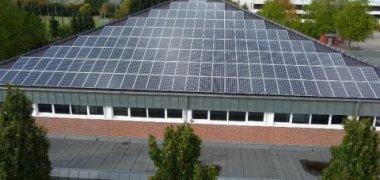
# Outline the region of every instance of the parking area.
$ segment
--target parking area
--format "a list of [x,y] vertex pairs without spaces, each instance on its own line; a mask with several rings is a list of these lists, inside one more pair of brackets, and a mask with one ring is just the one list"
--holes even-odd
[[[51,147],[49,153],[53,168],[52,176],[56,178],[85,179],[148,179],[149,175],[154,173],[155,168],[148,154],[149,150],[148,144],[143,140],[123,141],[119,139],[115,140],[110,139],[104,140],[98,140],[79,138],[50,138],[51,142]],[[290,179],[294,180],[301,179],[317,179],[317,177],[310,174],[304,170],[300,161],[303,159],[327,162],[330,158],[330,154],[327,148],[298,147],[292,146],[247,145],[241,144],[228,144],[204,143],[202,149],[202,154],[200,160],[205,164],[212,164],[220,167],[219,179]]]
[[[374,65],[378,67],[380,67],[380,32],[375,32],[373,37],[372,37],[368,39],[364,42],[358,44],[360,50],[347,51],[348,53],[353,55],[362,59],[368,60],[369,63]],[[353,43],[352,46],[357,46],[357,43]]]

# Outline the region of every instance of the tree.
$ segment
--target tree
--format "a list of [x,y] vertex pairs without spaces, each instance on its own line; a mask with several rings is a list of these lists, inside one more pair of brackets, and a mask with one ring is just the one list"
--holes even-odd
[[355,116],[354,120],[350,120],[346,119],[343,122],[345,134],[343,141],[340,145],[331,148],[332,158],[329,163],[329,165],[323,172],[323,179],[358,179],[356,180],[365,179],[375,179],[376,175],[377,165],[377,160],[378,156],[377,151],[379,139],[375,129],[372,125],[373,123],[369,119],[357,121]]
[[99,11],[101,18],[105,18],[110,10],[111,6],[112,5],[108,2],[104,3],[103,3],[99,9]]
[[343,6],[343,10],[338,13],[336,17],[336,26],[339,32],[339,36],[347,40],[350,47],[352,41],[360,42],[364,42],[367,38],[371,37],[376,26],[377,22],[376,18],[366,13],[369,10],[368,1],[364,0],[357,0],[353,1],[349,1]]
[[149,152],[151,158],[158,169],[155,175],[149,178],[153,180],[158,179],[174,180],[181,179],[207,180],[210,179],[216,179],[216,174],[214,166],[203,167],[198,160],[201,153],[201,140],[198,136],[193,133],[193,130],[190,125],[177,126],[177,127],[172,126],[165,128],[163,147],[160,149],[157,144],[155,136],[150,135],[149,140],[150,151]]
[[84,4],[79,8],[80,13],[83,14],[90,14],[92,9],[91,5],[88,3]]
[[248,3],[244,3],[242,6],[243,9],[248,10],[249,10],[249,8],[247,4]]
[[301,26],[299,30],[304,33],[310,36],[318,39],[320,36],[325,34],[330,33],[336,32],[335,19],[338,12],[339,11],[340,3],[336,3],[338,2],[334,0],[313,0],[310,5],[305,5],[304,9],[306,14],[302,18],[306,20],[305,21]]
[[99,11],[99,10],[103,3],[105,3],[109,1],[107,0],[85,0],[85,4],[89,4],[91,8],[90,13],[92,14],[90,15],[94,15],[100,12]]
[[80,32],[80,28],[78,23],[77,16],[74,14],[71,19],[70,23],[71,27],[71,30],[73,34],[76,34]]
[[59,35],[59,23],[55,18],[55,16],[51,16],[51,18],[49,22],[50,33],[53,40],[57,39]]
[[118,19],[128,16],[128,15],[133,13],[133,7],[136,6],[136,5],[139,0],[124,0],[123,2],[117,10],[116,10],[115,14],[115,18]]
[[257,13],[269,19],[281,24],[291,27],[295,27],[295,26],[299,21],[299,19],[296,12],[295,6],[288,0],[269,0],[264,2],[263,8]]
[[38,17],[32,14],[26,12],[18,7],[7,0],[1,0],[0,4],[1,9],[0,14],[0,60],[12,57],[36,47],[43,45],[46,41],[45,35],[46,35],[45,27]]
[[50,179],[49,175],[51,170],[51,165],[48,156],[49,142],[46,136],[46,130],[36,125],[35,121],[31,115],[33,110],[32,103],[21,90],[12,87],[8,85],[7,94],[4,102],[1,107],[0,116],[0,125],[2,129],[0,132],[0,179]]

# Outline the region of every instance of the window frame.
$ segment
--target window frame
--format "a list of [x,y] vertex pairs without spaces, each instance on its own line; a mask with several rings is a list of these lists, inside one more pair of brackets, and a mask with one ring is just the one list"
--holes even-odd
[[[105,111],[103,106],[88,106],[88,115],[95,116],[103,116],[105,115]],[[98,112],[94,113],[90,112],[94,109],[92,108],[95,108],[95,111],[101,110],[101,113],[98,114]]]
[[[88,106],[80,105],[70,105],[71,111],[71,115],[80,116],[85,116],[89,115],[89,111]],[[82,113],[84,114],[78,113],[74,113],[74,108],[72,107],[85,107],[86,111],[86,114]]]
[[[292,123],[291,122],[291,115],[293,114],[289,113],[273,113],[273,123],[286,124]],[[280,115],[284,115],[288,116],[287,119],[287,121],[276,121],[276,114]]]
[[[130,112],[129,107],[114,106],[112,108],[112,116],[115,117],[130,117]],[[126,108],[127,115],[115,115],[115,108]]]
[[[147,108],[132,107],[128,108],[130,109],[129,114],[130,112],[130,117],[133,118],[145,118],[143,119],[148,118],[148,114],[147,110],[148,112]],[[133,110],[137,110],[135,109],[140,109],[140,110],[144,109],[145,111],[145,117],[141,116],[133,116],[132,114]]]
[[[171,119],[182,119],[183,117],[183,110],[181,109],[166,109],[166,118]],[[180,117],[169,117],[169,111],[179,111],[180,113]]]
[[[61,115],[72,115],[71,109],[71,105],[63,104],[53,104],[54,110],[54,114]],[[68,113],[57,113],[57,107],[55,106],[67,106],[68,108]]]
[[[198,110],[194,109],[196,110],[191,110],[192,112],[191,116],[192,114],[192,119],[195,120],[209,120],[210,114],[208,110]],[[206,112],[206,119],[198,118],[194,118],[194,111],[199,112],[204,112],[202,111]]]
[[[37,110],[38,114],[55,114],[54,111],[53,104],[42,103],[38,103],[37,106]],[[50,107],[44,107],[46,108],[50,108],[51,111],[50,112],[46,112],[40,111],[40,105],[44,106],[45,104],[46,106],[50,105]]]

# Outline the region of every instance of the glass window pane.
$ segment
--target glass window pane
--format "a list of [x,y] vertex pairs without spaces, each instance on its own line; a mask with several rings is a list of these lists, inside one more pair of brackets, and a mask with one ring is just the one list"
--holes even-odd
[[167,109],[167,117],[170,118],[182,118],[182,110],[180,109]]
[[229,121],[245,121],[245,117],[246,113],[244,112],[230,111],[229,114]]
[[249,112],[248,115],[248,121],[263,121],[264,119],[264,113],[262,112]]
[[87,106],[73,105],[71,106],[72,110],[72,114],[81,115],[87,115]]
[[328,124],[329,116],[330,115],[321,115],[313,114],[312,117],[311,124]]
[[274,122],[289,122],[290,120],[290,114],[286,113],[275,113],[274,116]]
[[154,108],[150,108],[148,109],[149,117],[152,118],[165,118],[165,111],[164,109]]
[[128,108],[126,107],[113,107],[113,115],[116,116],[128,116]]
[[50,104],[38,104],[38,112],[43,113],[52,113],[52,105]]
[[147,117],[146,109],[144,108],[130,108],[131,113],[131,117]]
[[332,115],[331,125],[332,124],[342,124],[343,120],[347,117],[344,115]]
[[192,118],[195,119],[208,119],[208,111],[206,110],[192,110]]
[[227,111],[210,111],[210,120],[222,120],[226,121],[227,119]]
[[292,123],[307,124],[309,123],[309,119],[310,115],[308,114],[293,114]]
[[70,114],[70,109],[69,105],[64,105],[56,104],[54,105],[55,111],[55,113],[58,114]]
[[91,106],[89,107],[90,109],[90,114],[93,115],[104,115],[103,107],[101,106]]
[[376,117],[376,119],[375,126],[378,127],[380,126],[380,116]]

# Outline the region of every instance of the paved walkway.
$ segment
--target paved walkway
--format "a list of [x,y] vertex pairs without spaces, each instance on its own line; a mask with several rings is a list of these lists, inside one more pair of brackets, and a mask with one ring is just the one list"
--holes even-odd
[[[61,138],[50,138],[51,142],[51,147],[49,153],[53,168],[52,177],[70,178],[75,179],[79,178],[88,179],[147,179],[150,174],[154,173],[155,168],[148,154],[149,148],[147,143],[141,140],[139,141],[125,142],[114,140],[104,140]],[[201,162],[207,164],[214,164],[222,167],[218,179],[290,179],[294,180],[301,179],[316,179],[318,178],[304,171],[300,162],[301,159],[315,160],[320,161],[329,161],[330,155],[327,149],[321,148],[278,146],[254,145],[222,144],[205,143],[202,149]]]
[[[367,60],[370,63],[376,66],[380,67],[380,32],[375,32],[373,37],[370,38],[365,41],[366,42],[359,43],[359,47],[361,50],[348,51],[348,53],[360,58],[363,59]],[[357,46],[357,43],[353,43],[352,46]]]

